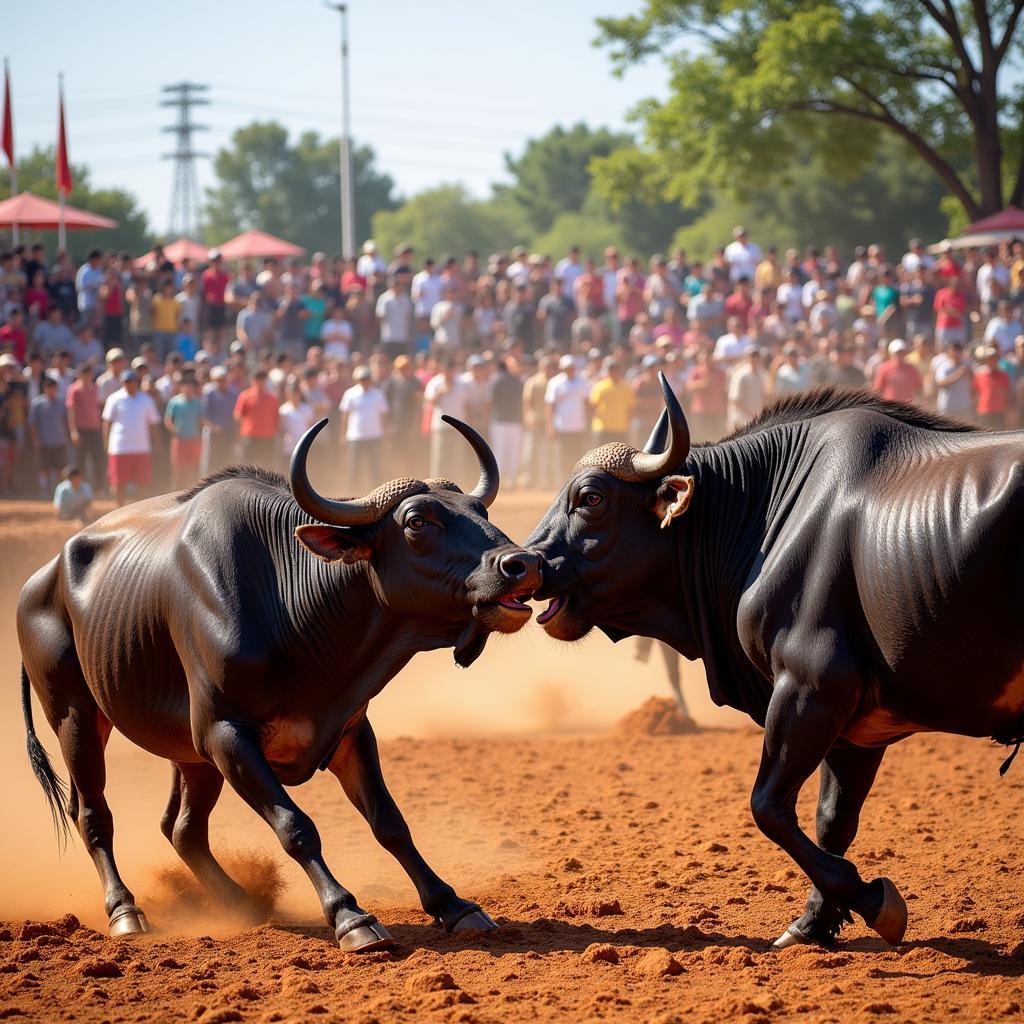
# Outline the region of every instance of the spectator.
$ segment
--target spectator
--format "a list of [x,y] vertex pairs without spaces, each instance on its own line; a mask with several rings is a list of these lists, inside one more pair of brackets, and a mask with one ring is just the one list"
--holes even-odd
[[272,315],[265,306],[263,293],[257,288],[250,292],[243,308],[236,317],[236,334],[249,352],[255,352],[273,342],[272,334],[273,320]]
[[97,338],[91,325],[85,324],[79,330],[77,335],[70,338],[67,345],[61,345],[60,349],[69,350],[71,364],[77,367],[87,363],[92,367],[98,367],[103,364],[105,352],[103,343]]
[[455,289],[450,285],[443,285],[439,300],[433,304],[429,319],[429,323],[433,331],[433,345],[442,351],[455,352],[462,344],[462,311],[455,299]]
[[800,348],[794,343],[790,342],[783,347],[783,359],[774,370],[773,376],[772,395],[778,396],[807,389],[810,385],[810,368],[808,364],[800,359]]
[[7,315],[7,322],[0,327],[0,351],[6,351],[13,355],[18,364],[24,363],[26,357],[27,343],[27,334],[25,326],[24,311],[21,306],[15,305]]
[[1011,384],[1009,376],[999,365],[999,351],[993,345],[982,345],[975,350],[975,357],[981,365],[974,374],[972,386],[977,402],[976,409],[978,421],[984,426],[997,430],[1006,429],[1008,416],[1011,405]]
[[760,413],[763,407],[767,392],[767,376],[764,370],[761,350],[752,344],[747,346],[743,359],[736,367],[730,377],[728,391],[728,429],[734,431],[744,426]]
[[491,412],[490,437],[503,486],[515,488],[519,479],[521,459],[523,448],[524,386],[522,379],[513,371],[513,361],[510,356],[498,360],[496,373],[491,383]]
[[98,296],[102,309],[103,341],[106,347],[121,347],[125,307],[124,287],[119,273],[115,267],[108,267],[105,272]]
[[287,464],[298,441],[307,430],[316,422],[317,412],[308,400],[299,382],[293,379],[286,385],[284,402],[280,407],[279,413],[280,417],[282,449],[281,453],[282,463]]
[[701,441],[716,440],[724,435],[726,426],[728,380],[725,371],[711,359],[711,348],[702,345],[697,351],[696,364],[687,377],[685,388],[689,400],[692,431],[695,439]]
[[202,404],[199,394],[199,386],[195,377],[191,373],[178,375],[179,391],[167,401],[164,416],[164,425],[171,436],[170,455],[173,488],[177,490],[186,488],[198,480],[202,448]]
[[750,280],[754,279],[758,266],[762,260],[762,253],[760,247],[750,241],[746,228],[737,225],[733,232],[733,240],[725,249],[724,255],[729,265],[730,280],[735,282],[743,278]]
[[104,282],[105,275],[101,264],[102,254],[99,249],[93,249],[88,252],[87,260],[79,269],[75,278],[75,291],[77,295],[78,311],[82,321],[97,325],[100,314],[100,289]]
[[61,349],[67,349],[71,348],[73,340],[72,332],[64,320],[63,310],[56,303],[48,309],[45,319],[37,323],[32,336],[33,345],[48,356]]
[[440,371],[427,382],[424,392],[424,398],[429,416],[430,450],[430,476],[459,475],[464,461],[461,457],[465,445],[452,429],[443,422],[442,415],[449,415],[461,420],[466,418],[467,389],[456,373],[454,359],[444,356]]
[[77,466],[71,465],[64,468],[61,475],[61,480],[54,491],[53,504],[59,520],[77,520],[83,525],[88,525],[95,518],[90,508],[95,496],[92,487],[83,478],[82,472]]
[[608,359],[605,364],[607,374],[591,386],[588,402],[592,412],[591,425],[597,445],[619,442],[625,444],[629,442],[632,412],[635,400],[633,390],[625,380],[623,364],[616,359]]
[[152,481],[153,428],[160,424],[160,414],[152,397],[140,390],[140,377],[135,369],[126,369],[119,376],[121,388],[113,392],[105,403],[102,415],[105,448],[108,456],[108,477],[118,506],[124,506],[130,488],[139,497],[148,489]]
[[268,371],[261,367],[253,372],[251,385],[238,395],[233,415],[237,423],[243,457],[252,464],[273,468],[279,463],[276,440],[279,424],[279,405],[277,397],[268,389]]
[[962,343],[955,341],[950,343],[946,353],[935,360],[933,373],[937,391],[936,398],[937,409],[940,413],[960,418],[969,418],[974,412],[973,372],[964,358],[964,348]]
[[982,339],[988,344],[997,348],[1001,355],[1005,355],[1013,351],[1016,338],[1024,332],[1024,327],[1016,311],[1009,300],[1000,300],[997,305],[996,314],[987,324]]
[[967,298],[960,277],[956,275],[947,277],[947,283],[936,292],[934,300],[935,313],[935,339],[938,346],[943,347],[956,340],[965,345],[968,339],[967,322]]
[[157,294],[153,296],[151,301],[152,315],[153,344],[157,358],[162,361],[173,348],[182,312],[182,306],[175,294],[173,279],[168,278],[163,281]]
[[67,418],[65,406],[58,393],[57,377],[49,373],[44,375],[42,382],[42,392],[30,401],[28,422],[33,446],[36,455],[38,480],[40,495],[46,500],[50,499],[61,476],[62,469],[67,460]]
[[548,292],[540,300],[535,316],[542,329],[542,341],[564,351],[568,346],[570,338],[570,327],[574,316],[575,304],[566,293],[564,283],[558,276],[552,278]]
[[208,252],[209,265],[203,272],[201,277],[202,287],[202,303],[205,316],[205,325],[220,346],[222,339],[223,331],[227,321],[227,291],[231,277],[224,265],[223,257],[218,249],[213,249]]
[[408,291],[408,274],[406,268],[402,268],[401,272],[393,275],[389,287],[380,296],[376,303],[376,316],[379,324],[381,347],[384,354],[391,360],[400,355],[411,355],[414,332],[414,306]]
[[874,388],[885,399],[906,402],[912,402],[921,394],[923,387],[922,377],[916,367],[907,362],[908,345],[901,339],[895,339],[888,344],[889,359],[879,366],[874,379]]
[[203,463],[205,473],[212,473],[234,460],[236,437],[236,424],[233,414],[239,394],[231,385],[227,368],[218,365],[210,371],[210,380],[202,392],[202,414],[204,454]]
[[545,394],[547,436],[555,443],[560,476],[567,476],[585,451],[587,436],[587,405],[590,388],[586,381],[578,377],[574,356],[566,354],[558,362],[559,372],[548,381]]
[[101,415],[102,404],[99,391],[94,381],[94,369],[88,362],[78,365],[76,380],[69,387],[65,396],[68,430],[76,464],[86,474],[85,478],[95,493],[104,490],[104,478],[105,460]]
[[384,435],[389,411],[388,403],[380,389],[375,386],[370,368],[366,366],[358,366],[353,373],[354,385],[344,393],[339,408],[342,414],[342,428],[348,447],[348,488],[353,493],[367,493],[375,486],[380,477],[381,442]]

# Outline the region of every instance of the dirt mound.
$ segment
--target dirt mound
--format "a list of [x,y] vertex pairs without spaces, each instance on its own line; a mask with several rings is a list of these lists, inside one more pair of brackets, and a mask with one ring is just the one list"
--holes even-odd
[[635,710],[622,717],[617,727],[620,734],[637,737],[683,735],[700,731],[695,720],[682,714],[674,700],[658,697],[651,697]]

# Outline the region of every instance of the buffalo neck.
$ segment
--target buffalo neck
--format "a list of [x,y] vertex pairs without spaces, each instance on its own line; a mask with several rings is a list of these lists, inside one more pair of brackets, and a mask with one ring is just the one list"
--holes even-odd
[[719,443],[694,448],[687,459],[686,472],[694,476],[694,498],[677,527],[678,573],[685,612],[678,620],[681,632],[669,640],[682,654],[703,659],[711,693],[716,703],[733,705],[763,723],[771,685],[742,651],[737,629],[737,614],[743,593],[757,575],[769,537],[785,517],[790,499],[797,489],[792,486],[803,472],[805,429],[797,424],[753,432]]

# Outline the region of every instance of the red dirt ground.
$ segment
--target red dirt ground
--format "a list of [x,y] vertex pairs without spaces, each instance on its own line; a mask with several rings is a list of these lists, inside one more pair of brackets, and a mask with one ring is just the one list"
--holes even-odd
[[[616,720],[665,683],[602,639],[560,651],[538,635],[488,653],[472,671],[457,675],[441,657],[394,684],[401,701],[382,696],[382,763],[425,856],[465,896],[479,900],[503,926],[498,933],[447,937],[428,923],[408,882],[326,777],[319,775],[295,795],[318,824],[334,871],[392,931],[400,946],[394,953],[352,957],[337,951],[306,879],[279,851],[265,825],[229,794],[213,814],[214,848],[236,876],[270,901],[279,887],[287,887],[268,923],[251,928],[221,919],[196,893],[156,829],[167,791],[168,766],[115,738],[107,761],[122,871],[161,934],[131,941],[106,939],[98,880],[79,842],[58,860],[41,794],[24,764],[13,633],[5,625],[0,654],[5,683],[0,750],[6,805],[0,828],[0,1019],[132,1022],[193,1021],[652,1021],[977,1021],[1019,1017],[1024,1005],[1024,908],[1021,844],[1024,765],[999,778],[1003,749],[946,736],[919,736],[893,748],[884,762],[851,854],[865,877],[891,876],[909,902],[907,942],[893,951],[860,922],[846,930],[835,952],[803,947],[773,953],[769,944],[802,909],[807,884],[788,859],[755,830],[747,804],[760,750],[759,731],[716,713],[696,691],[699,673],[687,666],[687,697],[706,732],[652,736],[636,723],[616,730]],[[35,506],[0,508],[0,561],[13,569],[0,600],[0,614],[9,625],[19,584],[66,536]],[[498,509],[494,520],[522,539],[541,502],[522,499]],[[442,708],[455,738],[439,736],[441,717],[428,715],[420,729],[398,705],[422,699]],[[801,820],[811,828],[816,785],[801,796]],[[44,744],[55,753],[53,735],[40,729]]]

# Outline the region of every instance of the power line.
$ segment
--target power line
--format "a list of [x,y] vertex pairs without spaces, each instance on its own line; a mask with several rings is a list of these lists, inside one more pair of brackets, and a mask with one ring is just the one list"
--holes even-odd
[[172,85],[163,86],[161,92],[170,97],[160,101],[160,106],[178,108],[178,119],[175,124],[163,127],[162,131],[176,134],[177,143],[175,152],[163,154],[163,158],[175,160],[171,210],[168,229],[171,235],[194,236],[199,221],[199,198],[194,159],[207,158],[210,154],[194,151],[192,143],[192,132],[209,130],[208,126],[197,124],[191,120],[192,107],[210,105],[210,100],[201,95],[209,89],[208,85],[183,81]]

